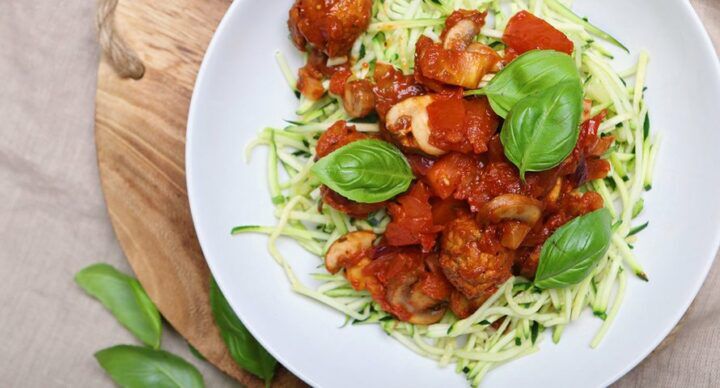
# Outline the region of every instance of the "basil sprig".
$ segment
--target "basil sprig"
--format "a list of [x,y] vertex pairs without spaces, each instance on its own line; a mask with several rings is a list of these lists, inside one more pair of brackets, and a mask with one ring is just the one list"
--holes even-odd
[[162,328],[160,314],[137,280],[119,271],[107,264],[95,264],[85,268],[77,273],[75,277],[75,282],[90,295],[97,299],[115,316],[117,320],[139,339],[150,347],[157,349],[160,345]]
[[384,141],[371,139],[366,139],[353,142],[338,149],[321,159],[312,167],[312,171],[321,182],[337,193],[351,200],[362,203],[373,203],[385,201],[407,190],[414,177],[409,164],[401,152],[394,146]]
[[560,288],[579,283],[589,275],[597,263],[606,253],[610,245],[611,233],[611,215],[607,209],[601,209],[574,219],[556,230],[544,244],[542,248],[534,283],[538,287],[542,289]]
[[498,73],[483,89],[465,93],[469,95],[476,94],[485,94],[489,100],[492,108],[499,116],[506,118],[511,109],[521,100],[528,96],[555,86],[562,81],[574,81],[580,84],[580,74],[572,58],[567,54],[551,50],[534,50],[523,54]]
[[97,352],[95,356],[102,367],[120,387],[131,388],[162,387],[173,388],[204,388],[203,377],[194,366],[177,356],[164,351],[129,345],[117,345]]
[[211,280],[210,295],[210,300],[213,316],[231,356],[239,366],[264,380],[267,387],[275,374],[277,362],[257,341],[249,332],[236,315],[214,280]]
[[518,102],[512,109],[502,128],[500,136],[506,157],[517,166],[523,179],[526,171],[543,171],[555,167],[571,153],[577,142],[582,111],[582,103],[583,93],[579,82],[572,80],[567,80],[536,94],[526,97]]

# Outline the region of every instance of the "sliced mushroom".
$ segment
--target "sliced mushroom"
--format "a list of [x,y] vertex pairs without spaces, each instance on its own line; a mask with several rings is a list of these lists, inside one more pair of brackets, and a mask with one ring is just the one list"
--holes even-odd
[[465,50],[475,37],[475,36],[479,34],[481,27],[469,19],[463,19],[458,22],[452,27],[446,31],[443,46],[444,49],[461,50]]
[[349,116],[356,118],[365,117],[374,111],[375,103],[375,96],[373,92],[373,85],[367,80],[354,80],[346,83],[344,87],[343,100],[343,106]]
[[533,225],[538,221],[542,214],[542,210],[543,206],[541,202],[532,198],[523,195],[515,194],[505,194],[494,198],[489,202],[485,204],[481,210],[481,215],[490,222],[495,223],[507,220],[521,221],[529,225]]
[[428,119],[427,107],[434,101],[434,95],[425,95],[408,98],[394,105],[389,111],[386,116],[386,128],[404,145],[411,148],[416,148],[429,155],[436,156],[442,155],[447,152],[434,146],[429,143],[430,133],[430,129]]
[[502,70],[503,66],[502,59],[498,53],[493,49],[489,46],[478,42],[474,42],[467,46],[466,51],[474,53],[482,54],[492,59],[493,59],[490,63],[485,70],[491,73],[496,73]]
[[548,203],[556,203],[559,198],[561,192],[562,186],[562,178],[557,178],[555,184],[551,190],[548,194],[545,199],[547,204]]
[[386,297],[389,304],[402,308],[411,315],[406,321],[415,324],[419,324],[426,325],[435,323],[442,319],[446,309],[446,303],[433,299],[422,292],[418,286],[418,277],[408,277],[387,286]]
[[369,258],[363,257],[356,263],[351,266],[348,266],[345,271],[345,276],[355,290],[365,290],[370,288],[369,285],[375,285],[377,282],[374,276],[366,274],[363,270],[373,261]]
[[511,221],[504,224],[502,229],[501,244],[505,247],[509,249],[517,249],[522,243],[525,238],[528,234],[532,227],[522,222],[516,221]]
[[341,237],[332,244],[325,255],[325,266],[330,273],[335,274],[348,264],[353,264],[363,258],[362,256],[372,247],[373,243],[377,236],[373,233],[369,231],[355,231],[347,234]]

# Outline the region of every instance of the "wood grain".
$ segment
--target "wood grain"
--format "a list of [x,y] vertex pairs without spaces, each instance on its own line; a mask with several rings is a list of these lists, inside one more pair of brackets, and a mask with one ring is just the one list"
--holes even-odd
[[[165,1],[137,0],[120,2],[117,12],[118,28],[132,47],[138,52],[146,67],[146,73],[140,81],[120,80],[106,62],[100,64],[96,102],[96,144],[102,185],[113,226],[125,253],[136,275],[167,321],[214,365],[247,386],[263,386],[261,381],[237,367],[227,351],[212,318],[208,295],[210,274],[197,241],[188,206],[184,166],[184,154],[187,112],[194,82],[203,54],[216,27],[229,5],[230,0],[185,0]],[[304,386],[303,382],[281,367],[274,382],[275,386]]]

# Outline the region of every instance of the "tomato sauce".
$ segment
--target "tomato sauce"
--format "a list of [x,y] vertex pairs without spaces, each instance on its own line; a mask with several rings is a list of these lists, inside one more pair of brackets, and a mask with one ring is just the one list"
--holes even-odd
[[423,252],[429,252],[434,247],[437,235],[442,228],[433,224],[432,208],[429,202],[430,197],[430,193],[425,184],[421,182],[417,182],[407,193],[400,196],[395,201],[388,204],[388,210],[392,220],[388,225],[384,236],[388,244],[392,246],[406,246],[419,244],[422,248]]
[[516,14],[509,20],[503,35],[502,40],[508,47],[509,58],[505,60],[511,59],[524,53],[535,49],[548,50],[555,50],[571,55],[574,48],[573,42],[568,39],[566,35],[542,19],[537,17],[531,13],[526,11],[521,11]]
[[486,97],[464,99],[464,98],[453,96],[449,98],[439,98],[429,105],[427,109],[429,126],[431,130],[429,142],[434,146],[447,151],[481,154],[488,150],[488,143],[497,130],[501,120],[493,111]]

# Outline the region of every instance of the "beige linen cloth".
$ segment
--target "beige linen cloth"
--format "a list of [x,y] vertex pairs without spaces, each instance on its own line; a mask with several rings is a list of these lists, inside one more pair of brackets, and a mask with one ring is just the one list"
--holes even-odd
[[[85,296],[73,283],[73,274],[88,264],[99,261],[108,262],[126,271],[130,271],[111,229],[99,184],[93,135],[95,87],[99,54],[96,42],[94,22],[95,3],[89,0],[0,0],[0,387],[92,387],[112,385],[92,356],[95,351],[116,344],[137,342],[97,302]],[[692,387],[720,385],[720,264],[718,260],[680,331],[669,345],[646,360],[616,385],[625,387]],[[162,346],[198,366],[210,387],[232,386],[230,380],[207,364],[192,357],[184,341],[174,332],[166,330]],[[720,43],[720,0],[693,0],[712,36]]]

